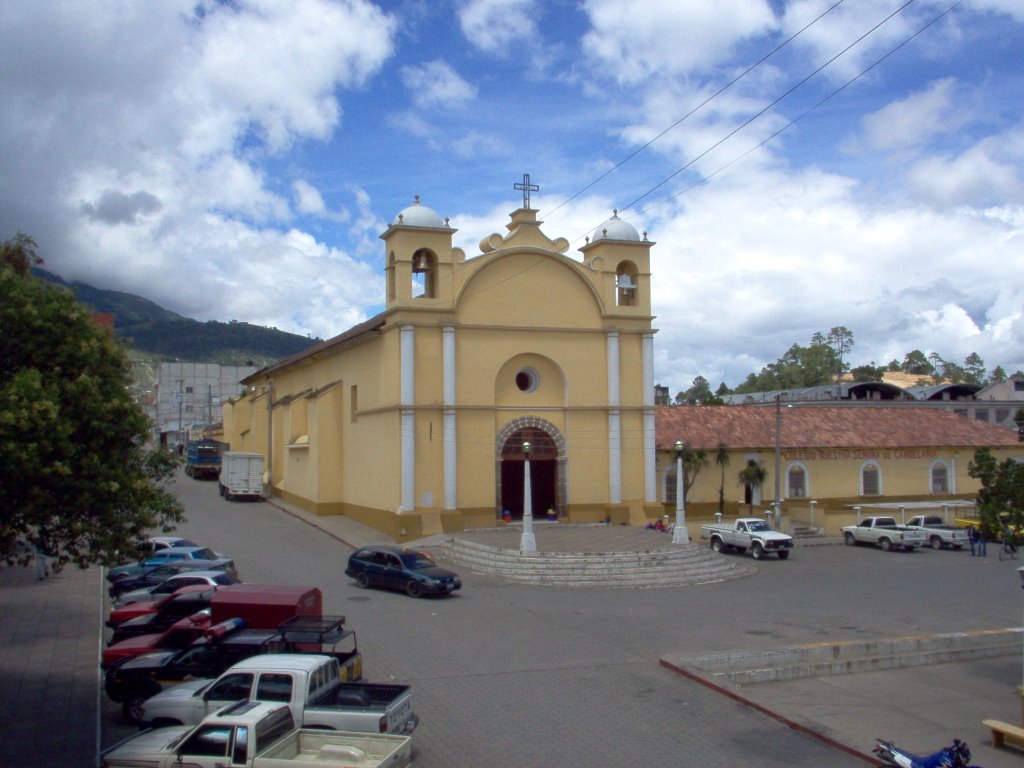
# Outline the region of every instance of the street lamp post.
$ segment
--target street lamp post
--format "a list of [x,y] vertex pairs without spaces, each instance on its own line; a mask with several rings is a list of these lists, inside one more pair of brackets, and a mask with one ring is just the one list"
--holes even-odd
[[521,537],[520,550],[521,554],[535,554],[537,550],[535,535],[533,529],[532,496],[530,465],[529,455],[531,448],[530,442],[524,442],[522,446],[524,458],[524,474],[523,529]]
[[676,469],[676,518],[673,535],[673,543],[680,544],[686,544],[690,542],[685,522],[684,495],[683,468],[683,454],[684,444],[678,440],[675,445]]
[[774,526],[777,530],[781,525],[781,394],[777,394],[775,400],[775,477]]

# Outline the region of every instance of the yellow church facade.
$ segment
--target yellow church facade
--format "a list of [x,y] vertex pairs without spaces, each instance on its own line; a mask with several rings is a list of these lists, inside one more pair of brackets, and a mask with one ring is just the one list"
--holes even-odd
[[524,444],[528,442],[533,514],[574,522],[642,522],[663,512],[656,450],[650,260],[651,241],[615,215],[595,231],[576,255],[570,255],[568,240],[547,237],[527,199],[501,232],[485,238],[472,258],[453,245],[454,228],[418,200],[400,213],[384,233],[386,286],[385,311],[350,330],[246,378],[247,395],[225,407],[225,436],[233,450],[260,452],[267,460],[267,484],[272,494],[318,514],[345,514],[403,541],[436,532],[491,525],[504,516],[521,517],[524,505]]

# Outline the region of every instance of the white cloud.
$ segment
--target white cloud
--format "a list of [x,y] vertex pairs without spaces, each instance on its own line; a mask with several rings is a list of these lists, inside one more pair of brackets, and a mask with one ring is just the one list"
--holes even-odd
[[326,212],[326,206],[320,193],[314,186],[303,180],[297,180],[292,185],[296,200],[296,208],[301,214],[322,215]]
[[531,45],[538,35],[535,19],[537,14],[537,3],[533,0],[469,0],[460,5],[458,12],[459,23],[466,38],[473,46],[485,52],[510,55],[510,49],[521,44]]
[[583,7],[593,25],[582,40],[583,49],[604,71],[622,83],[637,83],[653,74],[687,75],[691,73],[712,71],[733,53],[734,46],[745,39],[768,32],[776,25],[770,4],[762,0],[721,0],[712,4],[702,0],[647,0],[640,11],[637,5],[629,0],[584,0]]
[[925,90],[914,93],[903,99],[893,102],[878,110],[865,116],[862,121],[865,142],[868,149],[892,150],[923,148],[931,137],[956,131],[968,121],[969,117],[961,112],[956,100],[957,94],[956,81],[952,78],[945,78],[930,84]]
[[459,106],[475,98],[477,91],[476,87],[471,85],[458,75],[452,67],[443,61],[436,60],[417,66],[403,67],[401,71],[402,80],[415,104],[422,109],[437,107],[446,107]]
[[1024,184],[1021,179],[1019,162],[1008,162],[993,155],[1001,150],[997,141],[988,141],[975,146],[955,157],[949,159],[937,156],[924,159],[911,168],[908,174],[908,183],[918,198],[938,207],[966,205],[986,206],[1009,200],[1024,205]]

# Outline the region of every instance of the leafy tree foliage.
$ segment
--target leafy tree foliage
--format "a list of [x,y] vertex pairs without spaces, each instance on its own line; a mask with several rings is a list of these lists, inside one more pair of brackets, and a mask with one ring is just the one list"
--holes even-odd
[[675,399],[677,404],[695,404],[704,402],[712,397],[709,381],[704,377],[699,375],[693,381],[691,387],[684,391],[677,394]]
[[1007,374],[1005,370],[1002,366],[998,366],[992,370],[990,376],[990,380],[993,382],[1002,382],[1007,380]]
[[875,366],[872,361],[872,364],[858,366],[851,369],[850,372],[855,382],[872,382],[881,381],[886,369],[880,366]]
[[852,333],[848,337],[841,333],[847,329],[835,328],[828,334],[817,333],[812,337],[810,346],[805,347],[795,344],[777,361],[763,368],[759,374],[750,374],[744,382],[735,389],[736,393],[756,392],[824,385],[836,381],[837,372],[846,369],[841,357],[852,347]]
[[997,537],[1005,526],[1012,530],[1021,530],[1024,526],[1024,465],[1009,458],[999,462],[988,448],[982,448],[975,451],[974,458],[968,465],[968,472],[971,477],[979,480],[981,484],[978,497],[982,533],[991,538]]
[[750,515],[753,516],[753,505],[754,493],[756,489],[762,486],[767,476],[767,470],[755,461],[751,459],[747,461],[746,465],[739,473],[739,483],[750,488],[749,501]]
[[684,503],[689,491],[695,482],[701,470],[709,464],[709,458],[705,449],[694,449],[684,444],[682,454],[682,461],[684,469],[683,496]]
[[83,568],[93,563],[114,564],[133,556],[142,540],[154,530],[167,531],[183,518],[181,506],[163,487],[180,459],[168,450],[146,450],[148,419],[129,394],[130,366],[123,350],[67,292],[47,286],[19,266],[32,261],[31,240],[16,238],[5,242],[0,274],[0,358],[5,362],[0,371],[0,540],[7,543],[0,556],[9,563],[28,559],[8,545],[20,536],[61,565],[71,562]]
[[905,355],[904,359],[901,365],[901,370],[906,373],[927,376],[931,376],[934,372],[934,367],[925,354],[920,350],[915,349]]

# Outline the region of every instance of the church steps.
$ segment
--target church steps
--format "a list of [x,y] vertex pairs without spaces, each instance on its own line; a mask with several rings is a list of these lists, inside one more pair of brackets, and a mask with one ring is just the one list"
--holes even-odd
[[523,555],[518,551],[457,539],[442,544],[443,558],[474,573],[496,576],[519,583],[584,587],[663,587],[714,582],[746,576],[755,571],[752,562],[727,557],[696,544],[647,551],[579,552],[541,552],[531,555]]

